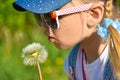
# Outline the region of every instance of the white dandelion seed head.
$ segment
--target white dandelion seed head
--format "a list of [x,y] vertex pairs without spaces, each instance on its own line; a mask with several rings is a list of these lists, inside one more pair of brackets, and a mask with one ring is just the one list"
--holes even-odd
[[30,44],[23,49],[22,52],[21,56],[23,59],[23,63],[26,65],[33,65],[37,63],[37,62],[42,63],[46,61],[48,54],[45,48],[44,49],[44,45],[43,47],[40,43],[33,43],[31,44]]

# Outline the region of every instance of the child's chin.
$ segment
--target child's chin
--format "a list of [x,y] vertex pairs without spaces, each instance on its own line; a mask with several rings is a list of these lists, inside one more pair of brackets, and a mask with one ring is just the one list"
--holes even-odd
[[61,50],[66,50],[70,48],[72,48],[65,45],[59,45],[55,44],[56,47]]

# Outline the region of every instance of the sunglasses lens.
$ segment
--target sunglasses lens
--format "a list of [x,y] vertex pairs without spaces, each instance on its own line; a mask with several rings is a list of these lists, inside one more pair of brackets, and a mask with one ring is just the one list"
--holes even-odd
[[54,30],[58,29],[58,28],[57,24],[56,19],[52,19],[50,14],[46,14],[42,15],[34,13],[34,18],[35,16],[36,22],[37,22],[39,26],[43,26],[47,25],[49,27]]
[[39,26],[42,26],[42,20],[40,16],[40,14],[38,14],[34,13],[34,16],[36,21]]
[[53,30],[58,29],[56,19],[52,19],[50,14],[44,14],[45,21],[48,25],[49,27],[53,29]]

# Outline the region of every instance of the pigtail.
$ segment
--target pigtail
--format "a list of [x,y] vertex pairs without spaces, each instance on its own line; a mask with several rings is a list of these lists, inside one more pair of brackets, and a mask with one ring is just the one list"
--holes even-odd
[[114,72],[118,79],[119,77],[120,79],[120,35],[116,30],[114,27],[110,26],[109,27],[108,29],[110,34],[109,35],[109,53],[112,69],[113,67]]
[[[109,31],[109,39],[108,37],[109,43],[109,53],[111,64],[112,69],[113,67],[113,71],[118,79],[120,78],[120,35],[118,31],[112,26],[110,25],[108,29]],[[113,7],[113,1],[111,0],[106,0],[106,5],[105,3],[106,7],[105,5],[106,12],[105,15],[106,13],[106,18],[111,18],[112,17],[112,13],[113,9],[112,11]]]

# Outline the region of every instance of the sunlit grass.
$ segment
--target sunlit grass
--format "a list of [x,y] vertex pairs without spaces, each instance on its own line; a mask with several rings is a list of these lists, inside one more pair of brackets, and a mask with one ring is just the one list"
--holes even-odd
[[[6,13],[2,15],[1,15],[0,13],[0,17],[2,16],[2,18],[0,20],[0,57],[0,80],[39,80],[39,78],[37,72],[36,66],[30,67],[29,65],[29,67],[23,64],[23,61],[21,57],[22,48],[23,48],[30,43],[34,42],[38,42],[45,46],[48,52],[48,58],[46,62],[42,65],[41,64],[41,69],[43,77],[43,80],[67,80],[67,77],[64,71],[63,67],[65,56],[67,55],[68,51],[62,51],[57,49],[53,44],[49,42],[45,36],[43,34],[43,29],[38,27],[35,22],[33,17],[31,13],[18,13],[12,9],[12,6],[8,12],[10,11],[10,13],[7,18]],[[11,15],[14,17],[9,17],[9,15]],[[7,22],[5,22],[5,17],[7,20]],[[7,6],[3,8],[7,8]],[[7,11],[5,10],[4,10],[2,11]],[[32,17],[27,17],[30,16]],[[11,20],[13,21],[10,21]],[[25,21],[27,22],[24,22]]]
[[63,67],[65,56],[67,55],[68,51],[62,51],[57,49],[53,44],[49,42],[45,36],[43,34],[43,29],[37,26],[37,24],[36,24],[32,14],[28,12],[18,12],[13,9],[12,4],[13,0],[6,1],[2,0],[0,2],[4,4],[1,4],[0,13],[0,80],[39,80],[39,78],[37,72],[36,66],[27,66],[23,64],[23,60],[21,57],[21,53],[23,48],[27,45],[33,42],[38,42],[45,46],[48,52],[48,57],[47,61],[43,64],[41,65],[41,69],[43,77],[43,80],[67,80],[67,77],[64,71]]

